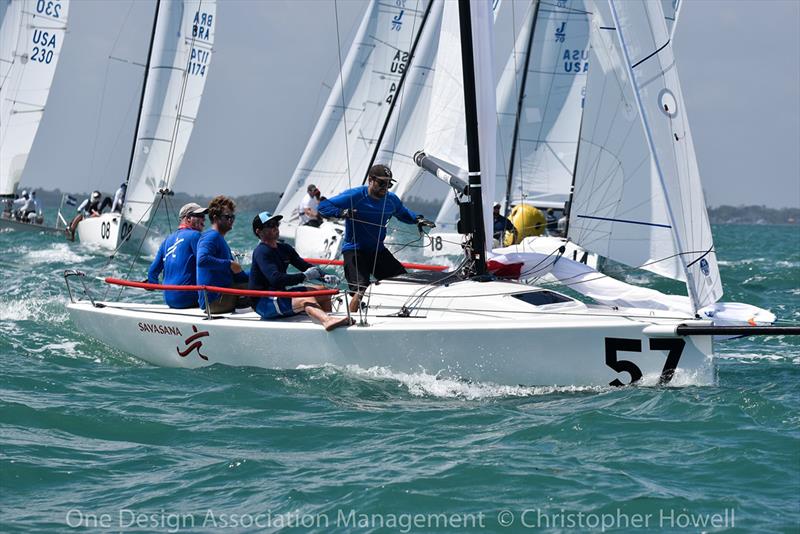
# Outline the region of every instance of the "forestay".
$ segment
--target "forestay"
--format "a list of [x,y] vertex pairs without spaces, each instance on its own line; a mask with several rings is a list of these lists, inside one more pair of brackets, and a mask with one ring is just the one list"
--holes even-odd
[[[626,2],[617,4],[621,28],[615,28],[608,5],[598,1],[594,7],[589,76],[570,220],[570,236],[576,243],[603,256],[636,267],[641,267],[670,278],[686,281],[695,309],[717,301],[722,294],[715,253],[685,108],[661,6],[654,2]],[[625,64],[622,42],[628,47],[630,66]],[[645,116],[641,114],[634,90],[639,92]],[[633,72],[635,85],[631,84],[629,71]]]
[[12,195],[20,180],[43,113],[63,44],[68,16],[69,0],[44,1],[28,0],[14,0],[6,6],[0,29],[0,195]]
[[387,117],[392,99],[397,97],[398,83],[407,66],[410,48],[419,29],[426,1],[404,1],[379,2],[372,0],[369,5],[319,120],[288,185],[276,211],[289,221],[297,219],[297,208],[306,192],[307,185],[313,182],[325,196],[332,196],[350,187],[361,185],[375,149],[378,137]]
[[216,23],[216,0],[185,0],[181,2],[160,2],[152,47],[151,57],[130,172],[124,215],[130,222],[145,223],[151,216],[151,208],[160,189],[171,189],[181,165],[197,115],[212,56]]

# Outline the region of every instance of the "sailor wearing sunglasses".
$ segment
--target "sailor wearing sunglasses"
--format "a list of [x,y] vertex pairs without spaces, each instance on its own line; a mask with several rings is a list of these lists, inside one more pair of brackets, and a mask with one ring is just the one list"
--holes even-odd
[[394,181],[391,169],[384,164],[376,164],[369,168],[367,185],[347,190],[332,198],[320,202],[318,212],[325,217],[346,218],[345,235],[342,247],[345,277],[354,296],[350,303],[350,308],[353,313],[358,309],[361,297],[370,283],[370,274],[379,280],[403,274],[407,271],[384,245],[387,221],[393,216],[405,224],[421,224],[429,227],[434,224],[404,206],[399,197],[390,191]]

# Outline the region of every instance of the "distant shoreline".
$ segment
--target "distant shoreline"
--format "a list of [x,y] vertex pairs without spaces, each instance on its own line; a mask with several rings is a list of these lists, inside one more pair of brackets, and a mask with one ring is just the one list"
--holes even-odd
[[[724,205],[708,208],[709,217],[711,224],[735,224],[794,225],[800,224],[800,208],[773,208],[755,205],[747,206],[733,206]],[[266,192],[232,197],[240,210],[245,211],[269,210],[273,212],[280,199],[281,194],[274,192]],[[411,198],[404,202],[413,210],[430,218],[435,217],[439,210],[440,203],[417,198]],[[63,192],[58,189],[54,190],[47,190],[35,188],[39,200],[48,208],[58,208]],[[196,202],[204,206],[211,200],[212,196],[197,196],[179,192],[175,192],[171,200],[171,205],[180,206],[189,202]],[[77,193],[70,193],[77,198],[79,203],[87,196],[88,192]],[[113,196],[113,192],[102,192],[108,196]]]

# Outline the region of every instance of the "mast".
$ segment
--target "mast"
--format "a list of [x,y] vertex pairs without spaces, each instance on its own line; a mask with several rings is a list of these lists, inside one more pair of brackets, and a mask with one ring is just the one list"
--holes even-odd
[[429,0],[418,31],[409,53],[408,64],[401,75],[395,95],[391,102],[381,130],[376,142],[375,149],[365,170],[365,175],[362,181],[362,185],[366,183],[368,177],[367,174],[374,163],[381,146],[383,138],[388,127],[395,105],[401,94],[406,77],[410,69],[419,42],[434,1],[437,0]]
[[145,94],[149,73],[158,18],[159,11],[161,0],[156,0],[156,5],[150,42],[146,64],[140,100],[139,111],[137,118],[134,134],[126,180],[126,183],[129,182],[133,163],[138,135],[138,131],[141,119],[141,113],[143,106]]
[[642,122],[645,135],[662,190],[664,193],[665,205],[672,230],[672,236],[676,243],[681,263],[683,265],[687,280],[686,279],[687,290],[692,303],[693,310],[695,314],[699,308],[699,299],[694,287],[693,276],[688,268],[685,256],[682,252],[686,250],[680,234],[676,231],[676,220],[668,193],[660,160],[656,152],[655,145],[634,73],[626,41],[623,35],[620,22],[614,0],[609,0],[609,4],[619,40],[624,57],[625,67],[631,83],[634,95]]
[[563,238],[568,238],[569,232],[569,227],[570,213],[572,209],[572,203],[574,194],[578,163],[581,141],[581,136],[583,125],[585,107],[582,104],[581,109],[581,119],[578,131],[578,141],[576,145],[576,149],[575,160],[572,172],[572,180],[569,193],[569,197],[565,206],[565,211],[563,215],[566,221],[565,225]]
[[472,240],[471,247],[475,274],[480,276],[487,274],[486,261],[485,238],[481,189],[478,122],[476,96],[470,0],[458,0],[460,33],[465,110],[469,181],[470,208],[472,219]]
[[538,16],[540,1],[537,0],[533,12],[525,55],[525,64],[518,99],[517,110],[515,120],[509,164],[506,188],[504,215],[507,216],[509,212],[515,158],[518,142],[520,119],[524,102],[528,71],[534,33]]

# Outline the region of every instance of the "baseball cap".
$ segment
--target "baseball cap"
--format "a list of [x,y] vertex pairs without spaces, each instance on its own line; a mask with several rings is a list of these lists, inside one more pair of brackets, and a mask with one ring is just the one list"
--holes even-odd
[[315,190],[318,188],[313,184],[309,184],[307,187],[307,192],[310,192]]
[[376,164],[369,169],[368,176],[372,177],[381,178],[388,178],[392,182],[396,181],[393,177],[392,171],[388,166],[381,164]]
[[183,218],[192,215],[202,215],[207,214],[208,208],[202,208],[199,204],[195,203],[188,203],[181,207],[179,214],[179,218]]
[[259,230],[271,222],[275,222],[279,221],[284,217],[281,215],[274,215],[268,211],[263,211],[254,217],[252,223],[252,227],[254,234]]

